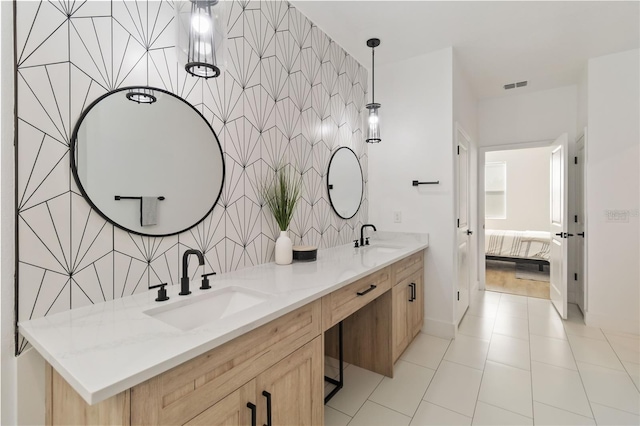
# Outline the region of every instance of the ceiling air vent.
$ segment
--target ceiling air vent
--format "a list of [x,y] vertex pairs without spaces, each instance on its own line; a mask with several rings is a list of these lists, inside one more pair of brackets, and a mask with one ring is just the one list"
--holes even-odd
[[504,85],[504,89],[506,90],[523,87],[527,86],[528,82],[529,81],[520,81],[522,82],[513,83]]

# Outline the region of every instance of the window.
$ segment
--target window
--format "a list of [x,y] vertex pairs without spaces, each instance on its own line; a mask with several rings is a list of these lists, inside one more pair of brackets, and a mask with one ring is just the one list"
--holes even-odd
[[485,219],[506,219],[506,162],[489,162],[485,164]]

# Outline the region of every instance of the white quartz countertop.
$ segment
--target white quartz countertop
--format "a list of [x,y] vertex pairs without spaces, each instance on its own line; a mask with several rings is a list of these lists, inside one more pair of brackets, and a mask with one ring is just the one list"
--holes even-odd
[[[166,286],[170,300],[156,303],[157,290],[153,290],[20,323],[19,330],[54,369],[90,404],[95,404],[149,379],[319,298],[343,286],[428,247],[428,235],[377,232],[370,246],[355,249],[352,244],[318,251],[317,262],[296,262],[286,266],[270,263],[210,277],[212,290],[199,290],[200,278],[191,280],[191,295],[179,297],[180,284]],[[212,301],[219,299],[212,292],[224,292],[231,288],[261,295],[267,301],[237,312],[184,331],[145,313],[150,310],[182,304],[187,300],[204,299]]]

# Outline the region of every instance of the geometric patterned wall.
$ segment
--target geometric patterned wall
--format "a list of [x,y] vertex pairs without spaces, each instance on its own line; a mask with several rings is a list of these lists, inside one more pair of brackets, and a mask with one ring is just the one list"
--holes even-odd
[[[186,248],[197,248],[206,254],[205,270],[224,272],[272,261],[278,228],[269,212],[261,206],[255,188],[283,157],[303,176],[303,193],[289,231],[293,242],[329,247],[351,242],[367,218],[367,153],[362,130],[368,71],[286,1],[228,1],[228,67],[220,78],[207,80],[191,77],[176,63],[173,1],[16,1],[18,142],[17,195],[19,321],[145,291],[151,285],[162,282],[178,283],[180,255]],[[72,130],[83,109],[98,97],[118,87],[146,84],[170,91],[192,103],[212,125],[223,147],[226,165],[226,180],[220,200],[210,215],[194,229],[169,237],[143,237],[117,229],[90,208],[75,183],[70,170],[69,147]],[[331,209],[325,184],[327,168],[332,152],[341,146],[350,146],[360,159],[365,179],[365,196],[359,213],[350,220],[340,219]],[[189,272],[193,275],[203,272],[194,266]],[[20,351],[28,344],[21,338]]]

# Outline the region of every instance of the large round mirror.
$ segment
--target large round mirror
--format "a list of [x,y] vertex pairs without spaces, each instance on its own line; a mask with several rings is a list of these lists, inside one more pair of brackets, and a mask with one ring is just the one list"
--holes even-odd
[[75,127],[71,143],[71,164],[75,180],[86,199],[106,220],[127,231],[147,236],[166,236],[184,231],[198,224],[211,212],[221,193],[224,180],[224,161],[221,146],[211,126],[195,108],[179,97],[160,89],[145,87],[120,89],[106,94],[91,104],[83,113]]
[[328,190],[330,202],[336,214],[344,219],[350,219],[356,214],[360,207],[363,194],[363,179],[362,170],[358,159],[355,153],[349,147],[341,147],[335,151],[330,160],[327,177]]

